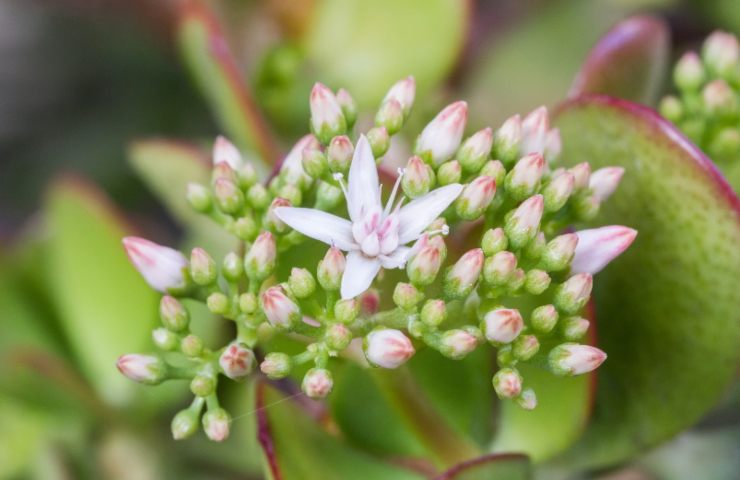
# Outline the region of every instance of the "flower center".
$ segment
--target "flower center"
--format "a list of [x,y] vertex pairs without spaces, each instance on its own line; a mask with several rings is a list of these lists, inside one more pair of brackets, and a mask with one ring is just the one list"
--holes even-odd
[[353,236],[363,254],[369,257],[375,257],[379,255],[388,255],[395,251],[399,244],[399,221],[398,214],[395,212],[385,217],[379,210],[375,210],[364,213],[362,220],[353,224],[352,228]]

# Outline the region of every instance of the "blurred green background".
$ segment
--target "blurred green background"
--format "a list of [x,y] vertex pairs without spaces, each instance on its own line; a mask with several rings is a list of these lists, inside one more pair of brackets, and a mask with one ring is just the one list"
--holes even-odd
[[[251,142],[230,131],[232,99],[215,97],[194,66],[199,61],[187,44],[193,41],[182,29],[184,15],[194,4],[205,5],[222,25],[224,36],[255,103],[273,127],[276,147],[282,153],[308,128],[308,93],[314,81],[349,89],[363,109],[371,112],[394,81],[411,73],[418,79],[418,102],[411,122],[418,127],[449,100],[462,98],[470,104],[470,124],[498,126],[508,116],[543,104],[554,106],[566,96],[575,75],[594,43],[618,21],[634,13],[651,13],[670,25],[674,58],[717,28],[740,31],[740,6],[736,1],[620,0],[289,0],[192,2],[183,0],[3,0],[0,4],[0,478],[71,478],[141,479],[154,478],[262,478],[261,461],[250,414],[236,420],[230,441],[214,446],[201,437],[177,445],[169,437],[169,418],[186,402],[187,385],[141,388],[118,375],[114,360],[124,352],[149,349],[149,329],[157,320],[157,299],[127,262],[119,240],[133,231],[164,244],[188,244],[176,206],[167,210],[154,192],[133,142],[158,137],[182,139],[207,147],[214,136],[226,130],[243,147]],[[693,430],[615,470],[583,475],[611,479],[735,478],[739,475],[740,419],[737,392]],[[246,385],[231,385],[228,395],[234,417],[252,410]],[[223,337],[222,326],[201,312],[198,326],[207,339]]]

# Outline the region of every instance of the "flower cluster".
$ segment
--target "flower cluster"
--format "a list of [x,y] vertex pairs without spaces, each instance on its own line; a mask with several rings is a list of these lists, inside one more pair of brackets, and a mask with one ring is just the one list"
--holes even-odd
[[[458,101],[444,108],[417,136],[412,155],[399,171],[384,203],[382,179],[391,178],[382,163],[393,136],[400,131],[409,116],[415,96],[415,81],[410,77],[396,83],[383,100],[370,130],[354,136],[357,109],[349,93],[316,84],[310,96],[311,133],[299,140],[270,181],[259,182],[254,169],[224,137],[215,140],[213,175],[210,185],[190,185],[187,195],[193,208],[210,217],[240,240],[241,249],[215,260],[205,250],[195,247],[188,258],[176,251],[140,238],[125,238],[124,244],[132,261],[152,287],[164,293],[161,303],[162,326],[152,333],[160,354],[124,355],[117,366],[128,378],[150,384],[177,378],[189,379],[195,401],[175,417],[172,427],[175,438],[185,438],[195,431],[204,405],[203,426],[210,439],[223,440],[228,434],[229,415],[220,407],[215,391],[219,378],[244,379],[257,369],[272,380],[304,372],[300,387],[309,398],[324,398],[334,387],[330,363],[340,356],[378,368],[399,368],[421,348],[432,348],[450,359],[461,359],[486,343],[496,348],[499,368],[492,381],[498,397],[512,399],[526,409],[536,408],[536,395],[516,367],[534,360],[558,375],[579,375],[596,369],[606,358],[605,352],[581,342],[590,324],[581,314],[591,294],[592,276],[632,244],[636,231],[617,225],[573,232],[570,225],[595,218],[600,206],[616,189],[624,171],[617,167],[591,171],[587,162],[568,169],[555,167],[560,151],[560,133],[551,127],[544,106],[523,117],[513,115],[499,129],[484,128],[465,138],[467,103]],[[211,312],[235,323],[236,338],[214,351],[189,329],[189,313],[181,301],[184,297],[204,301]],[[325,255],[310,265],[290,252],[307,243],[327,245]],[[285,335],[304,343],[297,355],[281,351],[271,339]]]
[[683,55],[676,65],[673,73],[674,81],[678,91],[678,96],[665,96],[660,105],[661,114],[679,126],[694,142],[711,155],[714,160],[721,162],[740,161],[740,48],[737,37],[731,33],[716,31],[707,38],[702,47],[701,56],[695,52],[689,51]]

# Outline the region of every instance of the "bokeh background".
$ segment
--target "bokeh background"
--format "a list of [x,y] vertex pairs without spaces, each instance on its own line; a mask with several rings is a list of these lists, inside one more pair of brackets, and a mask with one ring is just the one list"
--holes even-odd
[[[197,3],[183,0],[3,0],[0,4],[0,478],[129,478],[261,478],[260,458],[249,415],[236,420],[231,440],[224,445],[211,445],[202,437],[176,445],[169,437],[169,418],[185,403],[186,384],[151,389],[134,386],[118,375],[113,362],[124,351],[147,348],[148,326],[156,320],[156,300],[128,264],[116,240],[126,232],[140,232],[164,244],[187,243],[177,217],[167,211],[137,168],[136,141],[158,137],[183,139],[206,147],[223,129],[224,106],[204,89],[187,51],[188,40],[181,27],[184,14]],[[700,1],[656,0],[226,0],[201,2],[219,23],[238,72],[251,91],[255,106],[273,126],[277,149],[283,152],[307,129],[308,93],[315,80],[351,91],[362,109],[374,109],[392,82],[411,73],[418,79],[418,106],[411,121],[421,125],[450,100],[460,98],[469,101],[471,125],[498,125],[508,116],[543,104],[553,106],[566,97],[575,74],[594,43],[618,21],[634,13],[651,13],[669,23],[675,57],[717,28],[740,32],[740,5],[734,0]],[[737,404],[729,400],[695,430],[617,470],[595,474],[607,479],[706,478],[706,464],[720,465],[711,478],[738,478],[740,434]],[[250,411],[244,386],[233,386],[230,394],[234,416]],[[203,334],[215,339],[223,332],[204,321]]]

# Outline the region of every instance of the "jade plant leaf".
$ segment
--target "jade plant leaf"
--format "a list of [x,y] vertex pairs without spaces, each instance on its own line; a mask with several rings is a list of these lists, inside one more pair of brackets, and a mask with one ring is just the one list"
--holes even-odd
[[664,20],[653,16],[641,15],[632,17],[620,22],[604,35],[592,49],[572,85],[568,96],[575,97],[588,93],[606,94],[654,106],[660,94],[668,67],[670,52],[670,32]]
[[617,193],[604,204],[598,223],[627,225],[640,231],[636,241],[627,252],[598,275],[594,284],[594,297],[599,326],[599,345],[610,355],[600,370],[594,414],[588,428],[568,459],[581,466],[611,465],[670,438],[699,419],[717,402],[736,372],[740,340],[740,249],[740,202],[713,164],[674,127],[651,110],[626,101],[604,96],[587,96],[569,101],[560,109],[556,122],[563,137],[563,158],[572,163],[589,160],[595,168],[616,164],[627,169]]
[[434,480],[494,480],[498,479],[505,480],[526,480],[532,478],[529,459],[524,455],[520,454],[491,454],[462,463],[451,468],[439,476]]

